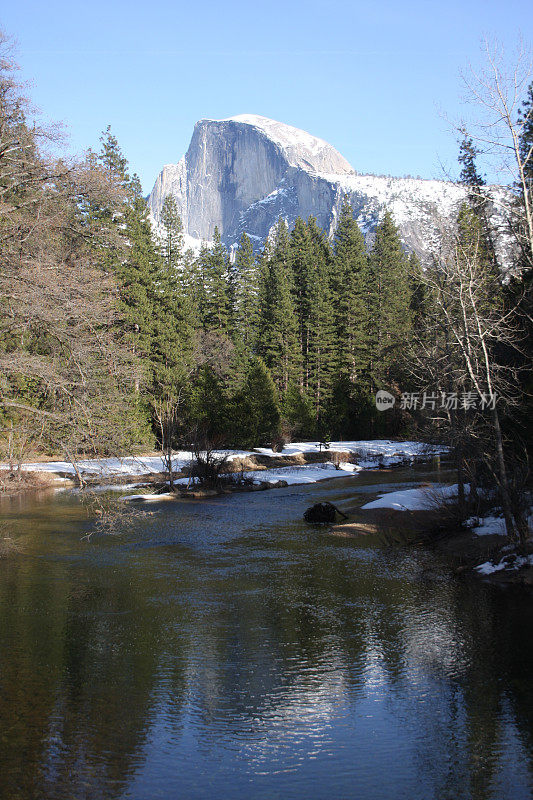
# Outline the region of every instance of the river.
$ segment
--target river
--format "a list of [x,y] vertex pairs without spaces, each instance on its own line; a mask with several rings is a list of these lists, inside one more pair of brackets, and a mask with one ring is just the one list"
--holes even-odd
[[456,576],[437,554],[422,549],[390,547],[369,538],[343,539],[301,521],[304,509],[316,501],[372,500],[378,490],[406,488],[439,477],[426,466],[387,473],[370,472],[311,485],[150,507],[148,517],[129,523],[122,535],[83,537],[91,528],[77,494],[67,492],[2,500],[0,514],[21,551],[0,560],[0,798],[7,800],[240,798],[400,800],[516,800],[533,797],[532,733],[533,709],[533,600],[522,588],[502,590],[471,578]]

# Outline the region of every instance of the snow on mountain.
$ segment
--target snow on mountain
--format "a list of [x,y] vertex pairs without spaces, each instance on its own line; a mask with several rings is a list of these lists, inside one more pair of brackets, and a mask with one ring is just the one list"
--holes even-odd
[[[201,241],[212,241],[216,225],[227,247],[234,247],[244,231],[258,246],[264,241],[280,216],[292,225],[297,217],[315,216],[319,225],[331,236],[335,230],[344,196],[348,197],[356,218],[367,240],[371,244],[376,226],[387,208],[391,211],[407,248],[418,253],[423,259],[439,240],[444,227],[454,219],[466,193],[464,188],[445,181],[361,175],[328,143],[301,130],[259,115],[243,114],[221,120],[204,119],[196,123],[188,150],[178,163],[165,165],[159,175],[148,200],[153,222],[158,226],[163,201],[168,194],[175,196],[188,245],[199,247]],[[497,210],[495,221],[498,228]]]
[[336,174],[354,174],[353,168],[329,143],[293,126],[278,122],[262,116],[249,114],[244,114],[228,118],[222,121],[230,121],[251,126],[262,131],[271,141],[276,143],[282,149],[291,165],[296,167],[317,172],[326,172],[330,170]]

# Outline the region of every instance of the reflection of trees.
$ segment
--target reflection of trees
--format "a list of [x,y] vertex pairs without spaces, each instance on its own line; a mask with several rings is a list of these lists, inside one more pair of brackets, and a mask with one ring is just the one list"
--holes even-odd
[[509,725],[515,725],[526,751],[531,753],[532,687],[530,678],[533,650],[528,638],[531,621],[531,600],[442,577],[432,556],[401,550],[367,551],[310,537],[286,536],[282,543],[246,536],[221,550],[189,551],[157,547],[129,559],[120,540],[99,542],[78,562],[67,547],[65,560],[23,556],[0,564],[0,799],[68,797],[112,798],[122,795],[143,763],[154,729],[162,730],[178,749],[185,711],[199,752],[244,743],[249,756],[268,764],[278,742],[281,759],[298,747],[302,759],[335,746],[331,732],[341,716],[349,719],[348,731],[357,735],[361,705],[379,696],[384,715],[409,742],[415,767],[428,796],[490,798],[506,753]]
[[[148,583],[133,571],[113,571],[111,582],[92,573],[93,584],[65,564],[54,563],[51,568],[41,559],[18,560],[2,571],[0,586],[0,729],[0,797],[12,800],[19,798],[77,797],[112,798],[121,794],[143,745],[155,697],[166,619],[156,607],[137,601],[151,591]],[[174,662],[172,680],[179,682]]]
[[[492,759],[494,773],[496,769],[494,754],[502,750],[509,726],[513,726],[521,742],[529,764],[529,771],[533,776],[533,686],[532,682],[533,648],[531,633],[533,622],[533,610],[530,593],[526,590],[515,589],[500,591],[488,588],[480,598],[471,594],[464,600],[469,612],[467,618],[472,627],[470,632],[475,648],[475,668],[469,672],[467,686],[470,716],[477,724],[472,726],[473,744],[481,748],[472,747],[472,757],[488,761]],[[472,796],[483,798],[489,795],[480,792]],[[502,721],[502,717],[507,717],[507,726]],[[492,733],[493,742],[487,737]],[[489,749],[492,744],[492,756]]]
[[[533,649],[524,645],[529,617],[520,606],[510,609],[506,600],[476,582],[469,584],[446,578],[431,555],[394,551],[361,561],[344,547],[324,549],[291,544],[299,553],[286,552],[287,559],[269,563],[268,579],[257,592],[258,581],[251,570],[248,586],[244,579],[241,594],[225,607],[223,587],[211,586],[218,601],[201,644],[206,672],[198,676],[198,703],[204,708],[204,738],[229,729],[241,737],[259,730],[264,738],[281,737],[278,719],[295,731],[313,725],[309,713],[314,710],[314,722],[333,722],[341,704],[350,705],[355,716],[359,702],[374,682],[402,736],[411,737],[414,761],[431,797],[493,798],[503,763],[521,759],[509,740],[509,726],[518,725],[525,752],[531,752],[530,736],[533,707],[530,673]],[[511,634],[508,619],[523,620]],[[512,721],[504,711],[510,701],[513,708]]]
[[[516,725],[522,739],[524,753],[532,753],[530,736],[533,708],[530,679],[521,685],[528,686],[529,696],[518,697],[516,679],[518,674],[530,672],[533,656],[533,649],[525,642],[524,615],[531,617],[531,599],[524,606],[508,607],[509,596],[482,586],[476,581],[470,583],[444,580],[429,586],[419,586],[405,619],[401,645],[404,653],[406,674],[411,673],[417,690],[402,707],[401,713],[407,726],[414,720],[418,732],[417,761],[420,772],[432,784],[431,797],[462,797],[483,800],[499,796],[498,779],[504,762],[512,767],[522,758],[510,742]],[[520,635],[509,628],[509,620],[519,621]],[[506,710],[511,702],[516,712],[510,716]]]

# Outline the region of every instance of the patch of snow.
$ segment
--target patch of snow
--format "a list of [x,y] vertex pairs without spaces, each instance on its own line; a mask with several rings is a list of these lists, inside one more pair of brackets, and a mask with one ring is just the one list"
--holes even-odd
[[275,483],[281,480],[286,481],[288,485],[293,485],[315,483],[321,480],[337,477],[341,477],[335,465],[330,462],[324,462],[311,465],[293,466],[269,469],[259,471],[251,471],[244,474],[244,477],[252,479],[256,482],[262,482]]
[[343,462],[338,464],[338,469],[349,473],[353,473],[361,470],[362,468],[358,465],[347,462]]
[[[472,517],[465,522],[465,525],[471,528],[473,533],[478,536],[493,535],[499,535],[506,536],[506,524],[502,514],[497,513],[502,511],[498,508],[492,508],[492,514],[482,517]],[[533,505],[529,510],[527,517],[527,521],[530,528],[533,527]]]
[[170,494],[135,494],[133,495],[127,495],[119,499],[123,501],[135,501],[137,500],[147,502],[153,502],[166,501],[172,498]]
[[504,517],[488,516],[478,520],[478,524],[473,526],[472,531],[476,536],[495,535],[506,535],[506,527]]
[[364,505],[361,509],[387,508],[397,510],[429,510],[444,501],[456,497],[458,489],[457,484],[446,486],[441,484],[437,484],[432,486],[386,493],[379,498]]
[[479,565],[475,568],[479,574],[485,575],[489,575],[502,570],[506,568],[506,562],[501,561],[496,565],[489,561]]
[[[284,447],[281,453],[275,452],[270,448],[257,448],[253,451],[245,450],[220,450],[215,453],[219,456],[226,456],[229,461],[259,454],[271,457],[287,456],[323,452],[348,452],[357,457],[359,468],[371,469],[381,465],[387,466],[408,459],[432,455],[436,453],[445,452],[446,448],[431,447],[419,442],[393,442],[389,440],[362,440],[360,441],[332,442],[327,450],[317,442],[308,442],[292,443]],[[140,456],[134,457],[95,459],[85,459],[78,461],[76,465],[81,474],[87,477],[107,477],[120,474],[138,476],[165,472],[162,456]],[[73,465],[66,461],[24,463],[21,469],[32,472],[62,473],[73,476],[75,472]],[[189,451],[175,451],[173,455],[173,471],[178,472],[188,465],[195,455]],[[9,464],[0,464],[0,469],[9,469]]]
[[498,564],[488,561],[475,567],[477,572],[482,575],[489,575],[503,570],[510,571],[516,571],[525,566],[533,566],[533,554],[526,556],[505,556]]
[[[244,472],[242,477],[252,480],[254,484],[265,483],[274,484],[281,480],[286,481],[288,485],[298,485],[314,483],[319,481],[342,476],[332,462],[324,462],[311,465],[292,466],[255,471]],[[155,501],[159,499],[168,499],[169,495],[144,494],[126,495],[121,499],[126,501],[137,500]],[[174,485],[187,485],[189,481],[188,477],[174,480]]]
[[274,452],[271,448],[256,448],[255,452],[268,456],[291,455],[320,452],[348,452],[362,459],[374,460],[384,458],[393,458],[399,460],[433,455],[447,452],[447,447],[440,447],[412,441],[396,442],[389,440],[358,440],[356,441],[334,441],[326,448],[317,441],[313,442],[294,442],[284,446],[283,450],[279,453]]
[[127,484],[107,484],[91,487],[91,492],[104,492],[108,491],[113,492],[128,491],[135,488],[146,484],[140,483],[129,483]]

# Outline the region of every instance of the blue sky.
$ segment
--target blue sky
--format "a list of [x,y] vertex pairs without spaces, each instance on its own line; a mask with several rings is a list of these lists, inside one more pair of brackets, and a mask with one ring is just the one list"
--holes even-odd
[[148,193],[162,164],[178,161],[188,145],[194,124],[200,118],[221,118],[241,113],[257,113],[300,127],[331,142],[359,172],[443,177],[443,169],[456,170],[457,140],[441,113],[456,117],[464,114],[460,70],[479,61],[482,37],[497,38],[510,53],[520,37],[531,44],[533,9],[528,0],[475,0],[350,2],[236,2],[199,2],[70,0],[22,1],[0,9],[0,26],[15,39],[23,78],[32,82],[28,93],[47,118],[66,122],[73,150],[97,147],[100,133],[109,123]]

